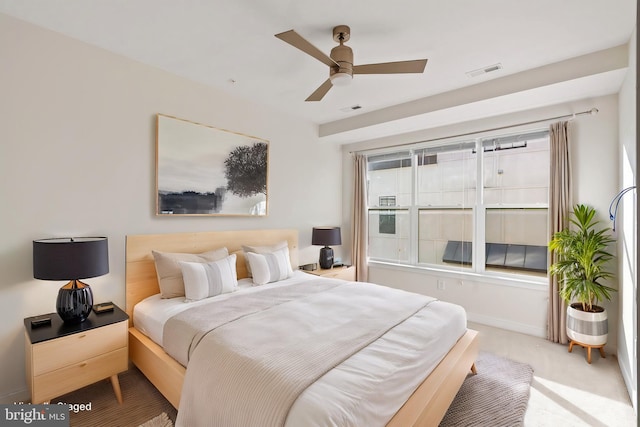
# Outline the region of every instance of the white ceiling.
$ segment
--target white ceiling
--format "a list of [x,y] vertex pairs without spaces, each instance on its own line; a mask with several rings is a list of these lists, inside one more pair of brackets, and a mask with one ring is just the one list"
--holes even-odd
[[[636,0],[630,0],[482,0],[341,0],[90,0],[0,0],[0,12],[10,15],[173,73],[235,94],[318,123],[325,140],[346,143],[391,132],[415,130],[422,127],[498,114],[506,111],[617,92],[624,74],[614,67],[581,75],[562,74],[541,83],[539,88],[522,86],[506,93],[500,91],[500,79],[517,76],[531,80],[529,70],[625,44],[631,37],[636,21]],[[424,74],[415,75],[356,75],[350,87],[333,87],[321,102],[304,101],[328,76],[328,68],[320,62],[276,38],[274,34],[293,29],[327,54],[334,45],[331,28],[341,24],[349,25],[355,64],[429,58]],[[467,86],[483,84],[488,88],[489,80],[496,80],[480,99],[462,101],[446,107],[401,113],[397,104],[415,106],[416,99],[422,105]],[[464,73],[500,62],[503,70],[471,79]],[[395,114],[393,120],[377,119],[386,122],[386,130],[360,119],[379,117],[381,108]],[[426,126],[424,120],[415,120],[425,114],[435,118]],[[341,111],[353,105],[363,106],[357,111]],[[350,130],[331,131],[345,126]],[[486,101],[500,97],[501,102]]]

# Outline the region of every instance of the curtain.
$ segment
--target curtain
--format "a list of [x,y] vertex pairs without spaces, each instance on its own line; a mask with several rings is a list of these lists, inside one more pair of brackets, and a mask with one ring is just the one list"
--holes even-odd
[[367,162],[366,156],[361,154],[354,154],[354,187],[353,191],[354,199],[352,217],[352,252],[351,256],[353,265],[356,267],[356,281],[367,281],[368,277],[367,252],[368,229],[367,224],[368,219],[367,206],[366,180]]
[[[565,121],[551,124],[550,129],[550,191],[549,200],[550,232],[549,241],[555,233],[567,227],[569,223],[569,215],[572,209],[571,178],[571,173],[569,153],[569,122]],[[558,278],[549,276],[549,289],[547,333],[548,340],[558,343],[565,344],[569,341],[566,334],[566,305],[559,295],[559,285]],[[550,259],[550,265],[556,262],[556,255],[552,253]]]

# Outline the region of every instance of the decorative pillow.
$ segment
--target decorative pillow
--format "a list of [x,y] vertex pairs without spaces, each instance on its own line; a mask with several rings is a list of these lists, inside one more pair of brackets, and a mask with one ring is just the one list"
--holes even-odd
[[178,262],[182,261],[187,262],[201,262],[199,263],[214,261],[222,259],[229,255],[227,248],[221,248],[219,249],[199,254],[179,253],[168,253],[156,251],[152,251],[155,262],[155,264],[161,296],[163,298],[171,298],[184,296],[185,292],[181,269]]
[[[265,246],[256,246],[242,245],[242,250],[246,253],[255,253],[262,254],[274,252],[281,249],[286,248],[288,249],[288,241],[282,241],[273,245]],[[251,266],[247,257],[245,257],[246,266],[247,270],[248,277],[252,277],[252,273]]]
[[288,246],[279,250],[273,252],[261,254],[251,252],[247,252],[246,255],[249,265],[250,264],[253,275],[253,281],[255,285],[260,285],[285,279],[293,275],[289,257]]
[[235,291],[238,285],[236,271],[236,255],[233,254],[221,260],[205,263],[179,261],[179,264],[181,268],[184,282],[186,301],[194,301],[218,295]]

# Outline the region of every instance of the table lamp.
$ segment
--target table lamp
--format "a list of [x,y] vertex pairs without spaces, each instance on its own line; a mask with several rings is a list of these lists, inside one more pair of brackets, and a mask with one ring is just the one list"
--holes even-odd
[[314,227],[312,231],[312,245],[319,245],[324,247],[320,249],[319,264],[321,268],[326,269],[331,268],[334,262],[334,250],[328,246],[333,245],[341,245],[341,238],[340,227]]
[[90,286],[79,280],[104,275],[109,272],[108,253],[108,243],[106,237],[73,237],[69,238],[57,238],[33,240],[33,275],[35,279],[50,280],[70,280],[67,284],[60,288],[57,299],[56,308],[58,313],[65,323],[76,324],[85,321],[92,311],[93,297]]

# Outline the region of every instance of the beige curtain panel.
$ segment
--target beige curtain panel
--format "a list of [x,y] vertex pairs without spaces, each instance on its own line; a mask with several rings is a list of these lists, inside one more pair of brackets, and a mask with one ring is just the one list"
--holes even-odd
[[367,281],[368,277],[367,252],[367,223],[368,219],[367,210],[367,200],[366,181],[367,161],[366,156],[361,154],[354,154],[354,199],[352,217],[352,262],[356,269],[356,281]]
[[[551,124],[550,129],[550,200],[549,204],[550,230],[549,241],[557,233],[569,225],[569,217],[572,207],[571,174],[569,151],[569,122],[564,121]],[[563,344],[568,342],[566,331],[566,305],[559,295],[559,283],[557,277],[549,275],[549,301],[547,326],[548,330],[547,337],[550,341]],[[550,254],[550,265],[556,262],[556,254]]]

